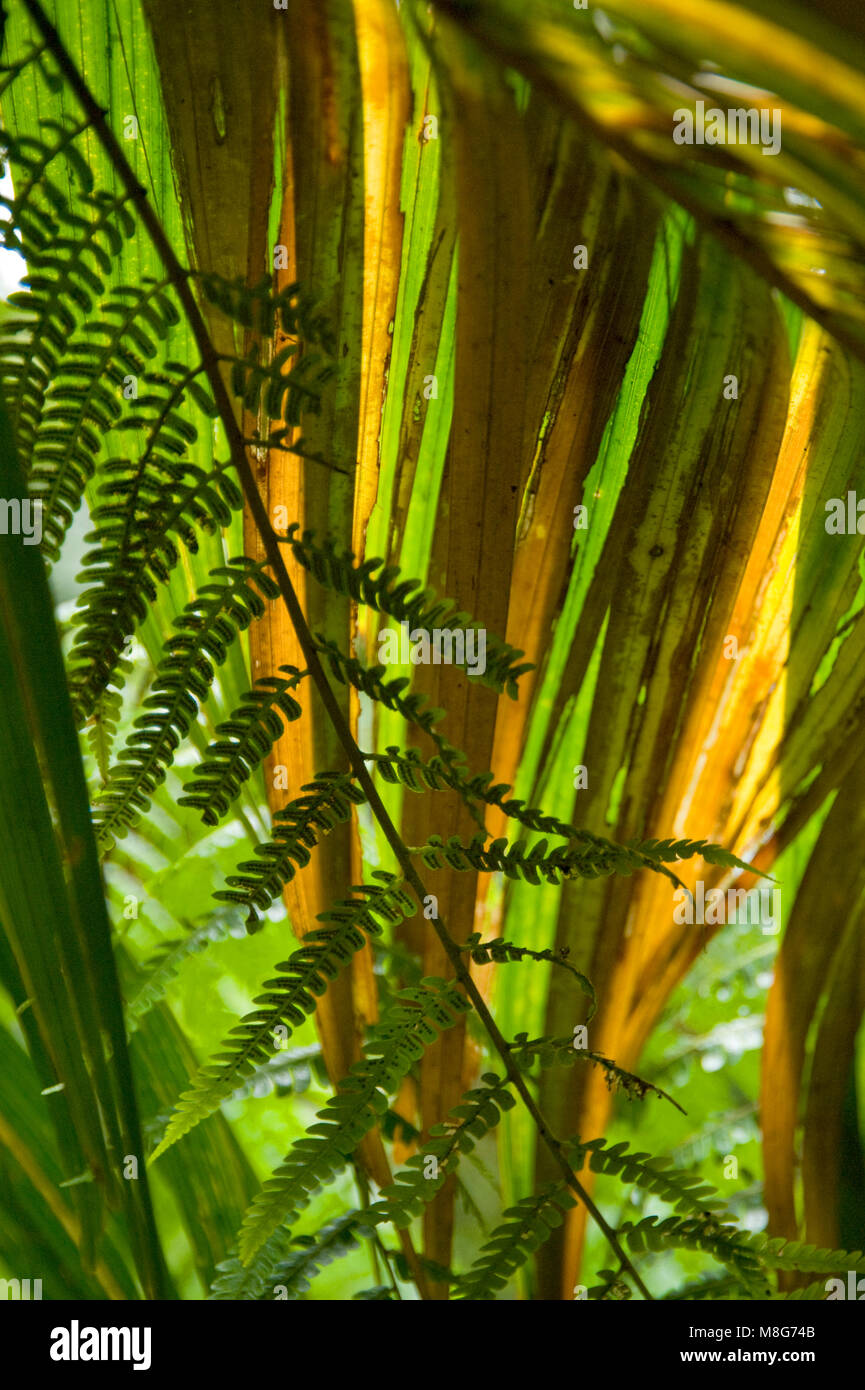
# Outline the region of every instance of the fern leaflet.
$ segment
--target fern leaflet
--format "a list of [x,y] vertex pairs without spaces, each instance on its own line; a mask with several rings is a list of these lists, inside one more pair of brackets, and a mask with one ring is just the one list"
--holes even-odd
[[242,861],[237,867],[240,872],[227,876],[228,889],[213,894],[218,900],[238,904],[247,908],[250,923],[258,919],[254,908],[266,909],[300,868],[310,862],[309,849],[315,847],[320,837],[336,825],[349,819],[352,805],[365,801],[363,793],[353,784],[350,774],[322,772],[302,788],[305,795],[296,798],[274,816],[273,840],[253,847],[258,859]]
[[[452,600],[436,601],[432,590],[424,590],[420,580],[410,579],[395,584],[400,572],[397,566],[388,566],[374,577],[385,561],[379,558],[371,558],[356,566],[352,553],[339,554],[330,538],[317,546],[313,532],[306,531],[297,539],[298,523],[292,523],[285,538],[296,560],[324,586],[404,622],[428,632],[436,628],[459,629],[477,625],[466,613],[456,612]],[[493,634],[486,633],[486,671],[473,677],[498,692],[506,692],[513,700],[518,698],[517,681],[520,675],[533,668],[531,663],[517,664],[518,658],[524,654]]]
[[572,1065],[578,1060],[586,1061],[601,1068],[604,1072],[608,1087],[611,1091],[622,1090],[629,1098],[642,1100],[650,1092],[670,1102],[682,1113],[686,1113],[674,1098],[653,1083],[623,1068],[601,1054],[576,1046],[573,1037],[544,1037],[529,1041],[526,1034],[518,1034],[510,1046],[517,1065],[528,1071],[536,1059],[542,1068],[554,1065]]
[[174,625],[179,631],[166,642],[166,654],[159,662],[152,691],[142,704],[152,712],[135,719],[136,732],[130,735],[105,788],[99,794],[95,819],[98,836],[104,850],[110,847],[116,836],[123,836],[149,804],[150,794],[163,779],[181,739],[187,734],[215,677],[215,666],[224,663],[229,645],[265,608],[264,599],[276,596],[278,587],[260,565],[241,557],[211,572],[215,583],[205,584]]
[[503,1213],[505,1221],[497,1227],[489,1241],[483,1247],[478,1258],[466,1273],[458,1280],[458,1301],[494,1301],[497,1292],[505,1288],[516,1270],[544,1243],[563,1220],[562,1213],[575,1205],[575,1199],[562,1183],[550,1183],[536,1194],[525,1198]]
[[482,1085],[466,1092],[444,1123],[433,1126],[430,1139],[420,1152],[413,1155],[396,1175],[394,1183],[381,1191],[382,1200],[370,1208],[371,1214],[393,1221],[397,1227],[406,1227],[422,1210],[457,1167],[460,1154],[471,1152],[477,1139],[481,1138],[499,1123],[501,1112],[512,1109],[516,1103],[508,1088],[509,1082],[493,1073],[486,1073],[481,1078]]
[[284,728],[280,713],[289,722],[299,719],[302,707],[290,694],[305,674],[290,666],[282,666],[278,668],[290,678],[272,676],[260,678],[252,691],[245,692],[242,704],[232,711],[229,719],[217,726],[218,739],[210,744],[200,765],[177,804],[198,807],[205,824],[215,826],[226,813],[256,766],[268,755]]
[[293,1222],[315,1192],[343,1168],[361,1140],[388,1108],[388,1097],[430,1043],[437,1041],[438,1029],[450,1028],[470,1007],[464,997],[450,982],[428,977],[419,988],[401,991],[381,1021],[371,1027],[364,1045],[364,1058],[353,1066],[304,1138],[298,1140],[247,1211],[239,1237],[239,1256],[246,1265],[269,1236],[283,1222]]
[[484,965],[496,963],[517,962],[527,959],[551,963],[565,969],[575,977],[581,989],[590,998],[590,1007],[586,1021],[592,1020],[597,1008],[597,998],[591,981],[567,960],[565,954],[547,949],[539,951],[517,945],[500,938],[482,941],[480,933],[473,933],[458,949],[470,952],[473,962]]
[[624,1141],[608,1147],[604,1137],[587,1142],[573,1141],[566,1157],[577,1174],[588,1156],[591,1171],[619,1176],[624,1180],[655,1194],[679,1212],[687,1212],[708,1220],[715,1220],[722,1207],[718,1199],[712,1196],[716,1190],[696,1175],[674,1169],[667,1158],[638,1152],[629,1152],[629,1145]]
[[618,1232],[624,1238],[630,1249],[638,1253],[646,1251],[662,1251],[674,1246],[708,1253],[730,1269],[752,1298],[763,1298],[771,1292],[760,1262],[743,1240],[741,1232],[733,1225],[725,1225],[705,1216],[685,1218],[670,1217],[660,1221],[657,1216],[649,1216],[636,1223],[625,1222]]
[[261,1301],[270,1299],[294,1301],[309,1290],[313,1279],[320,1269],[356,1249],[360,1240],[371,1235],[374,1227],[366,1212],[354,1210],[325,1224],[312,1236],[296,1236],[292,1241],[284,1230],[278,1230],[259,1251],[254,1261],[245,1267],[235,1255],[217,1266],[218,1277],[214,1280],[209,1298],[214,1301]]
[[343,900],[317,918],[326,925],[307,933],[301,946],[288,960],[275,967],[281,974],[264,984],[265,992],[255,999],[256,1008],[235,1027],[212,1062],[201,1069],[189,1090],[182,1095],[163,1139],[152,1156],[151,1162],[228,1099],[243,1079],[260,1063],[274,1055],[274,1030],[281,1026],[285,1035],[277,1041],[282,1042],[316,1009],[316,999],[325,993],[327,984],[365,943],[364,933],[374,937],[382,932],[377,918],[396,924],[417,910],[414,903],[395,876],[378,872],[379,884],[358,886],[355,891],[363,895]]

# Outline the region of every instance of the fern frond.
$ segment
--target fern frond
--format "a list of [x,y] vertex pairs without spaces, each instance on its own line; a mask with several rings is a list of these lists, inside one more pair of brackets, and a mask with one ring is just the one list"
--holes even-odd
[[244,1267],[234,1253],[216,1265],[216,1272],[208,1297],[208,1301],[263,1301],[273,1295],[268,1292],[276,1283],[275,1271],[284,1260],[291,1257],[291,1237],[285,1229],[276,1230],[259,1251],[254,1261]]
[[[123,245],[135,232],[136,222],[128,207],[132,195],[94,191],[87,161],[73,143],[88,123],[49,122],[41,124],[48,140],[19,140],[4,130],[0,135],[20,188],[15,197],[0,197],[10,216],[3,233],[6,246],[23,254],[27,263],[26,289],[9,295],[9,303],[21,313],[5,322],[0,340],[0,362],[5,396],[23,463],[28,470],[47,392],[81,316],[89,314],[105,291],[105,282]],[[66,160],[82,185],[77,197],[82,211],[72,211],[66,192],[46,171],[58,156]]]
[[645,1251],[660,1252],[673,1247],[684,1248],[709,1254],[730,1269],[752,1298],[763,1298],[772,1293],[759,1260],[749,1247],[737,1227],[721,1223],[710,1217],[684,1218],[670,1217],[660,1221],[657,1216],[648,1216],[637,1223],[625,1222],[617,1232],[637,1254]]
[[213,1301],[261,1301],[273,1299],[293,1301],[307,1292],[320,1269],[358,1248],[359,1242],[373,1233],[374,1227],[366,1212],[354,1210],[327,1223],[312,1236],[289,1237],[286,1231],[278,1230],[260,1250],[251,1264],[245,1266],[234,1256],[219,1264],[209,1297]]
[[315,847],[321,836],[350,818],[351,806],[363,803],[366,798],[347,773],[322,772],[301,789],[305,793],[274,814],[273,840],[255,845],[254,852],[259,859],[242,861],[237,867],[238,872],[227,877],[229,888],[213,894],[218,900],[237,904],[246,908],[251,922],[256,920],[256,907],[264,910],[280,895],[285,884],[293,879],[297,870],[310,862],[310,848]]
[[728,1153],[735,1144],[744,1140],[759,1140],[760,1130],[756,1104],[750,1102],[726,1112],[716,1113],[709,1121],[670,1150],[670,1155],[676,1165],[682,1167],[698,1162],[715,1153]]
[[353,1211],[327,1223],[312,1236],[300,1236],[293,1238],[300,1248],[279,1263],[269,1284],[272,1296],[291,1301],[299,1298],[310,1289],[312,1281],[321,1269],[357,1249],[361,1240],[372,1236],[374,1228],[366,1211]]
[[329,1084],[320,1044],[312,1044],[292,1049],[280,1050],[276,1055],[257,1065],[246,1079],[231,1092],[230,1100],[237,1101],[252,1098],[259,1099],[274,1092],[278,1099],[289,1094],[301,1095],[309,1088],[314,1075],[321,1084]]
[[[828,1301],[827,1280],[820,1279],[804,1287],[786,1291],[774,1292],[771,1296],[773,1301]],[[840,1271],[838,1277],[843,1277]]]
[[[418,1263],[421,1268],[434,1282],[454,1286],[458,1283],[456,1274],[448,1267],[425,1256],[418,1254]],[[404,1251],[394,1249],[391,1253],[394,1266],[398,1277],[405,1282],[411,1282],[413,1278],[411,1270],[405,1258]]]
[[[407,1227],[456,1169],[461,1154],[471,1152],[477,1140],[483,1137],[499,1123],[501,1112],[512,1109],[516,1102],[508,1089],[509,1081],[491,1072],[481,1076],[482,1085],[467,1091],[445,1121],[432,1127],[429,1140],[421,1151],[411,1156],[404,1167],[396,1174],[394,1183],[380,1191],[382,1200],[369,1208],[372,1214],[393,1222],[398,1228]],[[427,1176],[425,1170],[435,1167],[434,1176]]]
[[[66,173],[70,180],[73,176],[84,193],[93,192],[94,180],[88,161],[75,146],[74,142],[90,128],[89,118],[82,116],[77,121],[65,115],[61,120],[44,119],[39,126],[49,139],[31,135],[13,136],[7,129],[0,132],[4,157],[16,170],[14,200],[3,199],[5,206],[16,214],[3,225],[3,238],[15,239],[21,214],[34,203],[45,202],[51,208],[57,203],[65,207],[68,199],[67,190],[52,177],[51,164],[60,158],[67,164]],[[26,66],[26,62],[12,67],[4,74],[3,91]],[[20,242],[14,249],[21,250]]]
[[127,1005],[126,1012],[128,1031],[130,1035],[136,1031],[143,1017],[162,1000],[185,960],[207,948],[210,944],[246,934],[246,930],[240,919],[240,914],[224,910],[215,913],[204,923],[190,932],[186,937],[164,941],[143,967],[145,976],[138,989]]
[[[53,236],[44,236],[31,224],[22,242],[28,261],[25,289],[11,294],[8,302],[21,314],[5,322],[1,356],[6,357],[13,335],[27,334],[28,354],[10,354],[4,372],[4,387],[8,392],[11,414],[27,468],[51,377],[46,371],[55,369],[81,316],[92,313],[105,289],[103,277],[111,273],[112,261],[135,231],[135,222],[127,207],[128,195],[114,197],[106,193],[94,193],[81,200],[95,215],[89,219],[60,206],[52,209]],[[7,204],[18,226],[27,225],[13,201]]]
[[[300,423],[302,411],[315,414],[318,410],[322,388],[335,369],[331,364],[322,363],[317,353],[298,357],[299,343],[289,343],[270,357],[261,358],[261,345],[254,340],[246,355],[222,359],[231,363],[230,381],[233,394],[241,400],[245,410],[255,413],[261,411],[268,418],[285,422],[269,439],[270,447],[279,447]],[[285,369],[293,358],[292,370]]]
[[526,1197],[503,1213],[505,1220],[495,1230],[489,1241],[483,1247],[478,1258],[458,1282],[456,1298],[460,1301],[490,1301],[495,1299],[496,1293],[505,1288],[515,1272],[549,1237],[562,1223],[562,1213],[575,1205],[575,1199],[563,1183],[551,1183],[542,1188],[537,1194]]
[[428,762],[423,762],[417,749],[410,749],[403,753],[395,746],[389,746],[385,755],[365,754],[365,758],[377,764],[385,780],[394,783],[398,782],[416,792],[422,792],[425,788],[438,789],[448,787],[458,793],[481,831],[485,831],[485,823],[478,804],[479,799],[472,794],[469,784],[463,774],[466,770],[466,754],[453,746],[438,732],[431,730],[430,735],[439,750],[438,754]]
[[865,1275],[865,1256],[862,1251],[832,1250],[792,1241],[779,1237],[769,1237],[763,1232],[751,1234],[748,1239],[749,1249],[770,1269],[823,1272],[837,1276],[848,1271],[858,1275]]
[[116,674],[116,682],[104,688],[98,699],[86,727],[86,738],[104,784],[109,780],[111,754],[118,726],[122,713],[123,696],[121,687],[132,670],[132,662],[119,658]]
[[300,718],[302,707],[289,693],[307,673],[285,664],[278,669],[288,674],[288,679],[276,676],[260,677],[253,689],[244,693],[242,704],[232,711],[229,719],[217,726],[218,739],[210,744],[199,767],[178,800],[178,804],[193,806],[201,810],[203,823],[214,827],[226,813],[257,765],[268,755],[285,728],[279,712],[290,722]]
[[390,745],[383,754],[363,754],[366,759],[375,763],[385,781],[403,785],[416,792],[425,788],[439,789],[446,787],[459,792],[469,799],[496,807],[528,828],[596,845],[607,845],[611,843],[603,838],[565,823],[534,808],[526,807],[521,800],[506,799],[511,787],[507,784],[493,784],[493,772],[470,775],[462,751],[448,745],[447,757],[435,756],[426,761],[422,759],[418,750],[413,748],[403,750]]
[[180,555],[171,535],[173,532],[191,554],[198,551],[197,527],[212,532],[231,521],[231,511],[241,506],[241,494],[221,463],[208,472],[193,465],[160,458],[151,460],[146,483],[141,483],[138,465],[119,458],[107,461],[102,470],[110,479],[99,493],[114,500],[97,505],[92,515],[99,527],[85,539],[98,542],[98,548],[85,554],[81,582],[89,586],[81,595],[71,623],[79,629],[69,660],[69,684],[77,720],[88,718],[102,689],[109,683],[129,634],[147,615],[147,603],[155,600],[158,583],[166,583]]
[[565,879],[582,878],[592,879],[613,874],[629,875],[639,869],[649,867],[670,877],[669,870],[638,858],[633,851],[612,842],[589,843],[580,848],[567,845],[557,847],[549,852],[548,840],[540,840],[530,848],[522,842],[512,843],[502,837],[486,843],[487,835],[479,834],[466,843],[454,835],[446,841],[433,834],[424,845],[410,848],[411,853],[419,855],[426,866],[433,869],[449,866],[460,871],[499,872],[511,879],[521,879],[536,886],[543,879],[557,886]]
[[573,1037],[544,1037],[529,1041],[525,1033],[517,1035],[510,1047],[515,1061],[523,1070],[530,1071],[532,1063],[536,1060],[542,1068],[554,1065],[572,1065],[578,1060],[586,1061],[601,1068],[604,1072],[608,1087],[612,1091],[623,1090],[629,1099],[643,1100],[649,1091],[673,1104],[682,1114],[686,1113],[674,1098],[653,1083],[623,1068],[602,1054],[575,1047]]
[[229,279],[211,272],[204,272],[197,277],[207,300],[227,317],[256,336],[266,339],[272,338],[279,329],[284,336],[320,346],[328,355],[336,352],[336,344],[329,318],[319,307],[319,301],[315,295],[296,281],[278,290],[274,288],[272,278],[267,275],[251,287],[240,277]]
[[365,935],[376,937],[382,930],[377,918],[396,924],[416,912],[416,906],[395,876],[377,870],[378,883],[358,885],[353,891],[362,895],[337,902],[331,909],[316,918],[325,925],[306,934],[302,945],[288,960],[274,967],[281,973],[264,984],[265,992],[255,999],[256,1009],[244,1017],[223,1043],[223,1049],[199,1072],[190,1089],[181,1096],[162,1142],[151,1157],[151,1162],[223,1103],[260,1062],[273,1056],[275,1045],[272,1032],[279,1026],[285,1027],[285,1039],[316,1009],[316,999],[325,993],[329,982],[365,943]]
[[166,655],[159,661],[151,694],[142,703],[151,712],[134,720],[135,733],[130,735],[105,788],[100,792],[94,819],[101,846],[106,850],[118,835],[122,837],[149,804],[150,794],[160,784],[182,738],[187,734],[215,678],[215,667],[224,663],[230,645],[251,622],[265,611],[265,600],[276,596],[280,590],[261,565],[240,556],[211,572],[212,583],[205,584],[174,624],[179,631],[165,642]]
[[470,952],[473,962],[481,965],[521,961],[527,958],[537,961],[548,962],[565,969],[575,977],[581,989],[590,998],[590,1009],[586,1020],[590,1022],[597,1009],[597,998],[591,981],[567,960],[565,954],[547,949],[539,951],[498,938],[482,941],[480,933],[474,933],[457,949]]
[[[164,341],[180,318],[165,281],[105,288],[125,240],[135,233],[137,222],[127,206],[133,196],[88,191],[89,165],[73,142],[87,127],[87,121],[74,125],[44,121],[43,129],[54,136],[52,143],[17,140],[3,133],[15,174],[15,197],[3,199],[11,218],[4,226],[5,243],[24,254],[28,265],[27,290],[9,297],[19,314],[5,323],[0,341],[0,368],[21,455],[31,476],[31,493],[44,502],[44,553],[54,560],[89,479],[93,476],[104,433],[111,428],[148,432],[142,467],[159,449],[176,457],[196,435],[195,427],[177,412],[187,393],[209,414],[206,396],[193,382],[200,369],[164,362],[162,372],[149,367],[157,352],[154,339]],[[71,211],[65,191],[47,172],[58,155],[68,160],[86,191],[78,197],[81,211]],[[120,390],[126,378],[143,376],[150,391],[131,412],[125,410]]]
[[370,698],[399,713],[402,718],[427,732],[436,742],[440,740],[448,748],[452,747],[433,728],[444,716],[444,711],[429,705],[425,696],[418,692],[403,693],[410,685],[408,678],[402,677],[387,681],[382,678],[387,669],[383,664],[366,668],[355,658],[343,654],[336,644],[318,634],[314,644],[319,654],[323,656],[334,678],[344,685],[349,685]]
[[[250,287],[239,277],[231,281],[213,273],[199,276],[204,296],[232,321],[248,331],[249,346],[244,355],[221,354],[221,360],[230,365],[231,390],[247,410],[280,421],[280,428],[268,437],[268,447],[290,448],[294,452],[303,452],[289,437],[299,424],[302,410],[317,413],[322,389],[334,373],[335,340],[327,317],[317,310],[317,298],[296,282],[276,291],[269,275]],[[289,340],[275,353],[269,347],[278,329]]]
[[632,1295],[632,1291],[629,1285],[622,1279],[620,1271],[606,1269],[598,1271],[597,1277],[602,1280],[601,1284],[587,1288],[587,1296],[590,1301],[629,1301]]
[[[283,540],[291,547],[294,557],[324,587],[350,597],[376,610],[429,632],[436,628],[461,629],[481,626],[467,614],[455,611],[455,605],[450,599],[436,602],[434,592],[423,588],[420,580],[410,579],[396,583],[400,573],[398,566],[388,566],[375,576],[385,562],[379,558],[372,558],[356,565],[352,553],[339,554],[329,538],[318,546],[313,532],[305,531],[296,539],[299,524],[293,522]],[[486,632],[486,671],[471,678],[518,699],[517,677],[533,668],[532,663],[516,664],[523,652],[512,647],[494,634]]]
[[[403,750],[390,745],[384,754],[363,754],[366,759],[375,763],[385,780],[395,784],[399,783],[414,791],[447,787],[458,792],[471,807],[480,802],[497,808],[529,829],[561,836],[571,841],[592,846],[601,852],[598,862],[602,865],[608,860],[615,867],[601,868],[599,872],[631,873],[642,867],[662,874],[679,887],[683,886],[679,878],[666,867],[662,856],[651,852],[652,841],[636,847],[631,844],[621,845],[526,805],[522,800],[508,797],[510,784],[494,784],[492,772],[471,775],[465,765],[464,754],[443,741],[442,755],[424,761],[416,749]],[[701,842],[702,846],[719,857],[727,854],[720,847]]]
[[[81,503],[84,487],[94,472],[103,434],[110,428],[139,428],[142,414],[124,415],[121,391],[125,376],[141,376],[155,353],[154,336],[162,341],[180,320],[166,281],[144,280],[140,286],[105,288],[124,242],[135,233],[137,222],[127,206],[132,196],[93,192],[88,162],[73,141],[87,129],[87,121],[76,123],[43,122],[43,128],[53,141],[17,140],[3,133],[15,174],[15,197],[2,199],[10,214],[4,226],[5,244],[23,253],[28,265],[27,289],[9,297],[18,314],[5,323],[0,341],[0,368],[22,458],[30,477],[32,495],[44,501],[43,547],[48,558],[56,558],[68,525]],[[71,211],[66,192],[47,172],[58,155],[64,157],[86,191],[79,196],[81,211]],[[152,447],[166,429],[165,447],[177,453],[170,426],[178,427],[179,416],[155,429]],[[159,381],[159,374],[148,372],[147,381]]]
[[625,1182],[634,1184],[654,1194],[672,1206],[676,1212],[693,1214],[707,1221],[715,1221],[723,1206],[715,1194],[716,1190],[694,1174],[674,1169],[667,1158],[640,1152],[629,1152],[629,1145],[624,1141],[608,1147],[605,1138],[584,1142],[572,1141],[566,1156],[575,1173],[579,1173],[587,1156],[592,1171],[618,1176]]
[[[659,862],[674,862],[693,857],[700,857],[710,865],[756,873],[754,866],[747,863],[721,847],[704,840],[692,841],[685,839],[676,841],[672,840],[659,841],[655,839],[628,841],[628,847]],[[760,873],[760,877],[770,877]]]
[[524,803],[521,799],[509,798],[508,794],[512,789],[509,784],[494,784],[494,774],[490,771],[479,774],[470,774],[462,751],[446,744],[444,754],[424,761],[416,749],[401,750],[395,746],[389,746],[384,754],[364,754],[365,758],[374,762],[385,780],[394,784],[399,783],[414,791],[422,791],[422,785],[434,789],[447,787],[458,792],[470,803],[479,802],[496,808],[531,830],[560,836],[578,842],[612,849],[632,860],[634,867],[656,868],[659,860],[562,821]]
[[59,360],[46,397],[45,407],[34,442],[28,485],[32,496],[43,501],[43,527],[42,550],[51,561],[57,559],[67,528],[82,501],[85,486],[95,473],[104,435],[121,416],[123,379],[144,370],[140,357],[131,350],[142,322],[162,341],[179,321],[179,314],[167,290],[167,282],[146,277],[139,286],[113,286],[110,297],[99,304],[99,318],[83,323]]
[[297,1141],[248,1209],[239,1236],[239,1257],[247,1264],[274,1229],[285,1222],[291,1224],[317,1190],[330,1181],[343,1168],[361,1140],[388,1108],[387,1099],[427,1046],[438,1039],[437,1029],[448,1029],[471,1007],[451,982],[429,977],[418,988],[401,991],[380,1022],[370,1027],[360,1062],[356,1062],[304,1137]]
[[[618,864],[647,868],[663,873],[681,888],[681,880],[664,867],[668,863],[699,855],[709,864],[754,872],[753,868],[718,845],[707,841],[680,841],[634,840],[621,845],[561,820],[508,795],[512,789],[509,784],[495,784],[493,772],[470,775],[460,751],[441,740],[444,754],[424,761],[416,749],[403,750],[390,745],[383,754],[363,754],[367,760],[374,762],[386,781],[402,784],[412,791],[447,787],[460,793],[468,803],[480,802],[497,808],[529,829],[609,849],[613,852]],[[612,871],[626,873],[632,871],[623,866]]]

